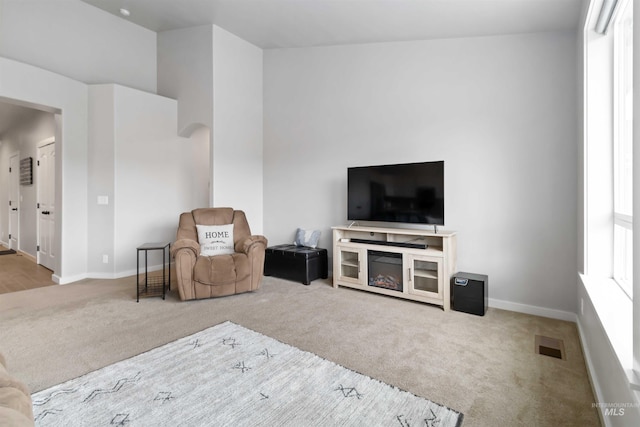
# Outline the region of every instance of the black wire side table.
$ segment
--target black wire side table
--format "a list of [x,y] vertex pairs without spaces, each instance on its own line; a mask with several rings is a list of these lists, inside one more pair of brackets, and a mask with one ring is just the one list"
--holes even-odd
[[[170,260],[170,243],[145,243],[137,248],[137,275],[136,279],[137,287],[137,303],[143,297],[162,296],[164,301],[167,290],[170,290],[171,275]],[[148,267],[148,251],[162,250],[163,260],[162,276],[149,276]],[[140,264],[140,253],[144,251],[144,277],[141,279]]]

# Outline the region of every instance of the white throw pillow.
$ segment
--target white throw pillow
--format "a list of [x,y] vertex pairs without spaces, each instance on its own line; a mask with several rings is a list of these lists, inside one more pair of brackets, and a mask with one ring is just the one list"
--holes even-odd
[[201,250],[200,255],[207,256],[211,256],[234,253],[233,223],[226,225],[196,225]]

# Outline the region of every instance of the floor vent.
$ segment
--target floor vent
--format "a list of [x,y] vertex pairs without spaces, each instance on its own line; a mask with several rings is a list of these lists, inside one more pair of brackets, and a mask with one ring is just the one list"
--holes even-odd
[[560,359],[566,360],[564,345],[563,340],[558,339],[539,335],[535,335],[535,350],[536,354],[539,354]]

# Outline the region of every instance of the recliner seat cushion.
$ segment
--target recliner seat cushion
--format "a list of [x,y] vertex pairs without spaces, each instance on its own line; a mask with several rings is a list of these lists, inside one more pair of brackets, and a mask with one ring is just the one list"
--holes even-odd
[[193,279],[199,283],[213,286],[218,285],[225,285],[246,279],[250,274],[250,267],[247,255],[240,253],[235,253],[228,255],[220,255],[211,257],[201,256],[196,259],[195,265],[193,271]]

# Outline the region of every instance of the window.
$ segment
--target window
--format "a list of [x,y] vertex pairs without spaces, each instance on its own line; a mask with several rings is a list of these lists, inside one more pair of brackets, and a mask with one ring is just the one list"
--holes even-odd
[[633,249],[632,176],[633,85],[633,1],[622,1],[613,25],[614,55],[614,131],[613,157],[614,185],[613,276],[616,281],[628,295],[632,298]]

